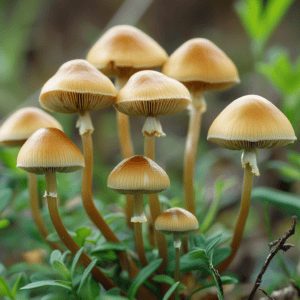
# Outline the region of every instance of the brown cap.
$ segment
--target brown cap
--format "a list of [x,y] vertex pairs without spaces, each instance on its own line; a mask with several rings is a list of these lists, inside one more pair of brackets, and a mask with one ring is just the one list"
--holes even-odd
[[211,126],[208,133],[208,140],[216,143],[225,148],[236,150],[254,148],[270,148],[287,145],[287,144],[292,143],[297,139],[291,124],[285,115],[275,106],[269,101],[262,97],[255,95],[248,95],[237,99],[227,106],[214,121]]
[[32,107],[25,107],[15,112],[4,122],[0,128],[0,144],[6,146],[22,146],[25,142],[34,132],[40,128],[47,127],[53,127],[62,130],[61,126],[56,119],[51,116],[45,112],[38,108]]
[[118,192],[122,194],[130,194],[139,193],[148,194],[157,193],[162,191],[168,189],[170,185],[170,181],[168,176],[165,171],[149,158],[142,156],[134,156],[124,160],[115,167],[113,171],[109,175],[107,184],[109,188],[113,189]]
[[184,209],[177,207],[172,208],[168,209],[162,213],[156,218],[155,225],[155,229],[165,234],[187,234],[192,231],[196,230],[199,226],[197,218],[191,213]]
[[87,56],[87,60],[108,76],[116,76],[119,72],[118,68],[143,69],[156,68],[162,66],[165,61],[167,60],[168,56],[165,50],[156,42],[146,34],[133,26],[125,25],[120,25],[111,28],[99,39],[89,52]]
[[229,57],[219,48],[215,44],[208,40],[203,38],[195,38],[186,42],[173,53],[163,67],[162,72],[167,75],[180,81],[183,82],[189,86],[193,85],[202,90],[218,90],[227,88],[239,82],[239,75],[236,67]]
[[43,128],[36,131],[24,144],[20,150],[17,159],[17,167],[21,168],[28,172],[38,174],[42,174],[48,171],[61,172],[65,173],[72,172],[84,167],[84,158],[77,146],[60,130],[55,128]]
[[191,102],[190,94],[186,87],[181,83],[158,72],[146,70],[148,71],[141,71],[133,75],[129,80],[125,86],[121,89],[116,98],[115,107],[121,112],[131,116],[147,116],[168,115],[175,114],[185,109]]
[[42,89],[39,100],[42,107],[48,110],[63,113],[70,113],[83,112],[89,110],[99,110],[113,103],[117,93],[116,89],[110,79],[97,70],[92,64],[82,59],[77,59],[66,62],[62,65],[54,76],[48,80]]

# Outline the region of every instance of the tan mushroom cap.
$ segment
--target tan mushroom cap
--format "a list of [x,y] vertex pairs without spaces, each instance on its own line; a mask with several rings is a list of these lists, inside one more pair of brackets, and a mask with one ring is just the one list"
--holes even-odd
[[48,110],[63,113],[70,113],[83,112],[89,110],[98,110],[104,108],[113,103],[117,93],[117,91],[110,79],[100,72],[91,64],[85,60],[81,59],[77,59],[66,62],[60,67],[55,75],[46,82],[42,89],[39,100],[42,107]]
[[38,108],[32,107],[27,107],[20,109],[14,113],[4,122],[0,128],[0,144],[6,146],[22,146],[25,142],[34,132],[40,128],[47,127],[53,127],[62,130],[61,126],[56,119],[51,116],[45,112]]
[[196,230],[199,226],[197,218],[191,213],[184,209],[177,207],[172,208],[168,209],[162,213],[156,218],[155,225],[155,229],[165,234],[187,234],[192,231]]
[[42,174],[47,171],[69,173],[67,172],[72,172],[84,167],[84,158],[77,146],[60,130],[55,128],[41,128],[34,133],[24,144],[20,150],[17,159],[17,167],[21,168],[28,172],[38,174]]
[[186,87],[175,79],[170,78],[159,72],[147,70],[138,72],[132,76],[124,87],[119,91],[114,106],[122,113],[132,116],[147,116],[168,115],[175,114],[187,108],[191,101],[190,93]]
[[287,145],[287,144],[292,143],[297,139],[291,124],[285,115],[274,105],[269,101],[262,97],[255,95],[248,95],[239,98],[227,106],[214,121],[211,126],[208,133],[208,140],[216,143],[225,148],[236,150],[255,148],[270,148]]
[[89,52],[87,56],[87,60],[108,76],[113,76],[118,75],[118,68],[126,68],[141,69],[156,68],[162,66],[168,58],[168,56],[166,52],[159,44],[146,34],[140,30],[132,26],[126,25],[120,25],[111,28],[99,39]]
[[143,156],[134,156],[124,160],[116,166],[110,174],[108,178],[107,186],[112,189],[122,194],[130,194],[139,193],[148,194],[157,193],[167,189],[170,187],[170,181],[168,176],[164,170],[159,166],[155,162],[148,158]]
[[212,42],[203,38],[195,38],[186,42],[173,53],[163,67],[162,72],[168,76],[185,83],[189,86],[192,85],[203,90],[219,90],[227,88],[239,82],[239,77],[237,68],[230,58],[219,48]]

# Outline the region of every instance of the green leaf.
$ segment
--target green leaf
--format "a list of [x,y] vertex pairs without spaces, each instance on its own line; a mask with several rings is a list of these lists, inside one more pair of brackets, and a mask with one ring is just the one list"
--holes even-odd
[[83,246],[86,238],[90,236],[91,236],[92,232],[91,228],[86,227],[82,226],[76,230],[76,236],[74,237],[74,241],[81,247]]
[[161,259],[157,259],[141,270],[140,272],[134,279],[129,290],[129,299],[132,300],[133,300],[140,286],[141,285],[142,285],[145,280],[147,280],[150,275],[155,271],[156,271],[161,264],[163,260]]
[[0,222],[0,230],[5,228],[10,225],[10,221],[7,219],[1,219]]
[[[163,283],[167,284],[171,286],[175,284],[175,282],[174,278],[171,277],[167,275],[159,275],[155,276],[152,280],[156,282]],[[180,282],[179,288],[180,290],[184,290],[187,288],[182,284]]]
[[71,268],[71,275],[73,279],[75,273],[76,267],[77,264],[83,251],[84,251],[84,250],[83,246],[82,248],[80,248],[76,254],[73,260]]
[[173,293],[176,289],[180,283],[179,281],[175,283],[171,286],[171,287],[167,292],[164,297],[163,300],[168,300]]
[[214,279],[216,287],[217,287],[218,295],[219,300],[224,300],[223,289],[221,278],[217,270],[215,270],[211,265],[211,269],[212,275]]
[[292,216],[295,215],[299,218],[300,218],[300,198],[290,193],[279,191],[278,190],[264,187],[259,187],[261,188],[255,188],[252,193],[252,199],[256,199],[267,202],[275,206],[279,209],[287,213]]
[[97,259],[94,259],[88,266],[85,270],[81,278],[81,281],[78,289],[78,293],[79,293],[85,281],[88,277],[88,276],[93,268],[96,264],[97,263]]
[[110,295],[104,294],[102,295],[96,299],[100,300],[128,300],[128,298],[122,296]]
[[5,280],[1,275],[0,278],[0,294],[2,294],[2,295],[10,298],[13,299],[13,296],[10,290],[8,285]]
[[53,251],[52,252],[50,258],[50,264],[52,265],[55,260],[60,261],[61,259],[62,254],[61,253],[59,250],[55,250]]
[[31,283],[21,288],[21,290],[31,289],[35,289],[35,288],[51,286],[61,287],[68,290],[72,290],[72,288],[70,286],[71,283],[70,282],[66,282],[57,280],[54,281],[50,280],[46,280],[44,281],[40,281]]
[[[46,239],[47,241],[52,242],[59,242],[61,241],[57,233],[58,232],[52,232],[54,233],[49,234]],[[74,238],[76,235],[76,233],[68,230],[68,232],[70,235],[70,236]]]
[[0,200],[1,198],[0,205],[0,213],[7,207],[10,202],[10,201],[12,194],[12,190],[8,188],[5,188],[0,190]]
[[13,297],[15,297],[16,293],[18,290],[20,282],[23,276],[21,272],[17,278],[13,286],[12,293]]
[[126,217],[125,214],[121,213],[111,213],[106,215],[105,214],[104,218],[108,225],[109,224],[110,224],[116,220],[123,219]]
[[206,251],[203,249],[199,249],[197,250],[196,250],[189,252],[189,257],[194,260],[202,260],[205,264],[209,265],[209,262]]
[[126,251],[126,247],[123,243],[105,242],[104,243],[94,248],[91,252],[92,254],[105,251]]
[[216,248],[214,251],[213,256],[212,263],[214,267],[218,266],[220,263],[228,257],[229,257],[231,252],[231,248],[229,247],[223,247],[221,248]]
[[291,182],[300,180],[300,169],[285,162],[281,161],[273,161],[268,164],[269,169],[277,169],[280,173],[287,181]]
[[65,265],[61,262],[57,260],[54,260],[52,263],[52,267],[63,277],[68,280],[71,280],[71,276],[70,272]]

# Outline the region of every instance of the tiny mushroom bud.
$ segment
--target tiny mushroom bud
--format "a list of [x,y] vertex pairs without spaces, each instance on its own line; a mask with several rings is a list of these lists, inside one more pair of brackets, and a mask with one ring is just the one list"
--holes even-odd
[[184,209],[178,207],[174,207],[165,211],[158,216],[155,222],[155,228],[159,231],[166,235],[173,234],[174,240],[174,245],[176,254],[175,265],[175,271],[174,276],[175,282],[179,281],[179,263],[180,259],[181,237],[183,235],[185,235],[198,229],[199,225],[197,218],[191,213]]
[[248,95],[237,99],[227,106],[214,121],[211,126],[208,133],[208,140],[216,143],[225,148],[233,150],[243,150],[242,159],[242,165],[245,169],[241,206],[233,237],[231,244],[232,251],[229,257],[221,263],[218,267],[219,272],[224,271],[235,257],[242,240],[243,233],[249,210],[253,179],[253,174],[258,176],[259,172],[257,164],[257,149],[262,148],[272,148],[286,145],[292,143],[297,139],[291,124],[285,115],[275,106],[269,101],[262,97],[255,95]]
[[143,208],[143,194],[148,194],[157,193],[162,191],[168,189],[170,185],[170,181],[168,176],[164,170],[158,166],[155,162],[148,158],[143,156],[134,156],[124,160],[114,168],[114,170],[109,175],[107,183],[108,187],[122,194],[129,194],[133,195],[133,215],[130,222],[134,222],[134,226],[137,249],[141,263],[144,267],[147,263],[143,242],[142,229],[142,223],[147,221]]

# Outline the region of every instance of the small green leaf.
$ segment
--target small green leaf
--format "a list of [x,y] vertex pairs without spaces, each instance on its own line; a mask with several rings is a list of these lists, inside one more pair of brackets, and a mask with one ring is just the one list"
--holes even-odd
[[168,300],[173,293],[176,289],[180,283],[179,281],[175,283],[171,286],[171,287],[167,292],[164,297],[163,300]]
[[0,205],[0,213],[7,207],[10,201],[12,194],[12,190],[8,188],[5,188],[0,190],[0,200],[1,198]]
[[107,224],[111,224],[112,222],[116,220],[123,219],[125,218],[125,214],[121,213],[110,213],[112,214],[108,214],[104,216],[104,218],[107,223]]
[[5,280],[1,275],[0,278],[0,294],[2,294],[2,295],[10,298],[13,299],[13,296]]
[[218,266],[219,264],[229,256],[231,252],[231,248],[229,247],[224,247],[220,248],[216,248],[214,251],[213,256],[212,263],[214,267]]
[[13,297],[15,297],[17,290],[18,292],[19,285],[23,275],[22,276],[22,272],[17,278],[13,286],[12,293]]
[[85,270],[81,278],[81,281],[78,289],[78,293],[79,293],[85,281],[93,268],[96,264],[97,263],[97,259],[94,259],[88,266]]
[[99,300],[128,300],[128,298],[121,296],[112,295],[102,294],[101,296],[96,299]]
[[71,275],[73,279],[75,273],[76,267],[77,264],[83,251],[84,251],[84,250],[83,246],[82,248],[80,248],[76,254],[73,260],[71,268]]
[[206,251],[203,249],[199,249],[197,250],[196,250],[189,252],[189,257],[194,260],[198,260],[196,259],[202,260],[205,264],[209,265],[209,262]]
[[72,279],[71,278],[71,276],[70,272],[65,265],[61,262],[57,260],[54,260],[52,263],[52,267],[63,277],[68,280]]
[[[50,234],[49,234],[46,239],[47,241],[52,242],[59,242],[61,241],[57,233],[58,232],[54,232]],[[67,232],[71,235],[70,236],[74,238],[76,235],[76,233],[71,231],[69,231]]]
[[129,299],[132,300],[133,300],[140,286],[141,285],[142,285],[145,280],[147,280],[150,275],[155,271],[156,271],[161,264],[163,260],[161,259],[157,259],[141,270],[140,272],[134,279],[129,290]]
[[62,254],[61,253],[59,250],[55,250],[53,251],[52,252],[50,258],[50,264],[52,265],[55,260],[60,261],[61,259]]
[[44,281],[40,281],[31,283],[21,288],[21,290],[32,289],[38,288],[41,287],[53,286],[60,287],[64,288],[68,290],[72,290],[72,288],[70,286],[71,283],[70,282],[66,282],[57,280],[53,281],[51,280],[46,280]]
[[76,236],[74,237],[74,241],[81,247],[83,246],[86,238],[90,236],[91,236],[92,232],[91,228],[86,227],[82,226],[76,230]]
[[[167,284],[171,286],[175,284],[175,282],[174,278],[171,277],[167,275],[159,275],[155,276],[152,280],[156,282],[163,283]],[[180,282],[179,287],[180,290],[184,290],[187,288],[182,284]]]
[[122,243],[104,242],[104,243],[94,248],[91,253],[93,254],[98,252],[109,251],[113,250],[114,251],[126,251],[126,246]]
[[10,221],[7,219],[1,219],[0,222],[0,230],[5,228],[10,225]]

